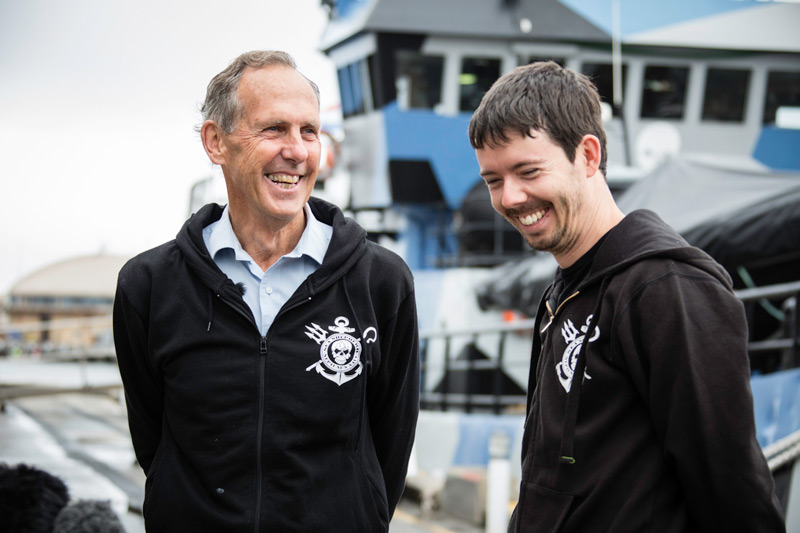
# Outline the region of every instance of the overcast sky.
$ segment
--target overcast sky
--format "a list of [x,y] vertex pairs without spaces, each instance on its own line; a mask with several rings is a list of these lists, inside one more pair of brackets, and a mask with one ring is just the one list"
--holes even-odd
[[191,185],[213,173],[193,126],[200,122],[199,109],[208,81],[241,52],[254,49],[284,49],[294,56],[301,71],[321,85],[323,109],[338,105],[334,66],[317,49],[327,16],[317,0],[116,0],[0,0],[0,199],[0,295],[6,293],[16,281],[39,268],[64,259],[101,252],[132,255],[173,238],[187,215]]

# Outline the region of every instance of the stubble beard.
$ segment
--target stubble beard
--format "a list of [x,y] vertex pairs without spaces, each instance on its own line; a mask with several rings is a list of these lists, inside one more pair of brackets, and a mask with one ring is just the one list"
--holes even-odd
[[[578,231],[574,224],[568,222],[574,219],[574,214],[580,211],[582,202],[579,196],[575,195],[570,199],[564,195],[560,195],[550,207],[550,216],[555,218],[556,213],[560,213],[560,219],[551,221],[556,225],[550,234],[542,235],[532,235],[519,230],[529,246],[536,251],[551,253],[556,256],[564,254],[572,249],[578,241]],[[518,221],[515,216],[512,220]]]

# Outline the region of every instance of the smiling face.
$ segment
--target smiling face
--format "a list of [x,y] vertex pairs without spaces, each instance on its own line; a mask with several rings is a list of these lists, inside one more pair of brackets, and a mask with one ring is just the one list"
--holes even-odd
[[592,233],[585,228],[586,218],[581,216],[584,207],[587,171],[580,146],[574,163],[570,162],[562,148],[551,140],[547,133],[534,131],[533,137],[510,133],[508,142],[498,146],[485,145],[475,150],[482,176],[488,187],[493,208],[514,226],[534,249],[552,253],[559,263],[572,263],[572,256],[583,249],[582,243]]
[[219,141],[208,144],[217,148],[217,152],[207,149],[213,161],[221,165],[226,182],[230,212],[234,227],[253,224],[272,229],[304,224],[303,207],[310,197],[318,173],[321,148],[319,139],[320,127],[319,103],[309,83],[299,72],[285,65],[273,65],[259,69],[246,68],[241,78],[237,95],[241,105],[241,113],[234,131],[228,134],[212,123],[213,135]]

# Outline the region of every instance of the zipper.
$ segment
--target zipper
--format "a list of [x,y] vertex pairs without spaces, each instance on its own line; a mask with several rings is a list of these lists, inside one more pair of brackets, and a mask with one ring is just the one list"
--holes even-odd
[[[259,407],[257,427],[256,448],[256,471],[257,475],[254,529],[254,533],[259,533],[260,529],[260,521],[263,477],[262,474],[262,449],[264,418],[265,390],[265,376],[266,362],[268,351],[268,344],[267,337],[269,330],[266,335],[260,336],[259,353]],[[311,296],[298,302],[289,307],[282,307],[276,315],[273,321],[273,326],[281,315],[311,300]]]
[[262,450],[261,452],[264,414],[265,380],[265,369],[267,349],[267,341],[266,336],[262,336],[260,340],[259,356],[259,409],[257,427],[256,458],[256,470],[257,476],[255,509],[254,532],[258,533],[260,529],[260,519],[262,491],[262,466],[261,462]]
[[[258,533],[260,529],[260,522],[262,486],[261,450],[263,427],[264,410],[265,368],[267,349],[267,341],[266,336],[261,336],[254,316],[252,312],[247,312],[235,302],[222,297],[222,292],[214,292],[215,296],[222,301],[254,326],[260,337],[259,346],[259,410],[257,426],[256,455],[256,470],[257,476],[254,518],[254,533]],[[246,304],[243,305],[249,310]]]
[[365,406],[366,404],[366,385],[367,381],[366,377],[367,373],[366,368],[366,363],[364,363],[364,369],[361,381],[361,398],[358,427],[358,430],[356,434],[356,441],[354,447],[354,452],[358,454],[361,441],[362,441],[362,432],[364,428],[364,419],[367,415]]
[[550,326],[558,313],[566,303],[572,299],[580,294],[580,291],[577,291],[571,295],[563,301],[561,303],[556,309],[554,313],[550,307],[549,302],[545,302],[545,305],[548,311],[549,317],[549,322],[539,331],[544,332]]

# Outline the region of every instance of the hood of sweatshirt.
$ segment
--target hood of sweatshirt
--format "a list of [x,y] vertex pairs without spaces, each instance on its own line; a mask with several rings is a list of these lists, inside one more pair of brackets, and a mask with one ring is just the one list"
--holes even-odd
[[[599,318],[608,286],[614,275],[641,261],[655,257],[666,258],[691,265],[706,272],[730,288],[732,284],[729,274],[706,253],[690,245],[655,213],[648,210],[637,210],[625,216],[621,222],[609,231],[605,240],[595,255],[588,273],[575,291],[579,293],[595,285],[600,285],[591,316]],[[573,386],[567,397],[560,455],[560,461],[563,465],[576,463],[574,455],[574,442],[582,385],[582,380],[576,380],[577,386]],[[580,376],[584,373],[587,355],[592,345],[588,342],[578,355],[574,375]],[[546,312],[544,303],[552,290],[552,285],[545,293],[537,315]],[[594,319],[584,337],[591,338],[599,320]],[[536,342],[539,342],[539,328],[536,328]],[[529,393],[529,409],[531,400]]]
[[[304,283],[307,290],[306,296],[313,296],[339,280],[365,253],[367,245],[366,232],[353,220],[346,217],[338,207],[326,201],[312,197],[309,201],[309,205],[315,217],[320,221],[334,228],[329,246],[322,264]],[[210,255],[202,237],[203,228],[220,219],[224,208],[217,204],[212,203],[204,206],[186,221],[176,237],[176,242],[190,267],[209,289],[209,329],[213,313],[211,301],[213,295],[222,295],[234,301],[242,300],[240,290],[216,265]]]
[[[314,275],[309,278],[312,291],[316,293],[324,289],[350,268],[364,253],[366,246],[366,232],[351,219],[345,217],[339,208],[332,204],[312,196],[309,200],[309,205],[315,217],[322,222],[334,227],[331,241],[322,265]],[[197,274],[213,289],[219,288],[228,278],[215,267],[203,240],[202,233],[203,228],[220,219],[224,207],[217,204],[207,204],[186,221],[176,237],[177,244]]]
[[596,254],[587,276],[581,286],[585,287],[591,284],[600,282],[605,278],[641,260],[653,257],[668,257],[677,261],[689,264],[701,269],[728,285],[732,284],[726,271],[705,252],[689,245],[685,239],[669,226],[654,212],[647,210],[638,210],[630,213],[616,226],[610,230],[606,239]]

